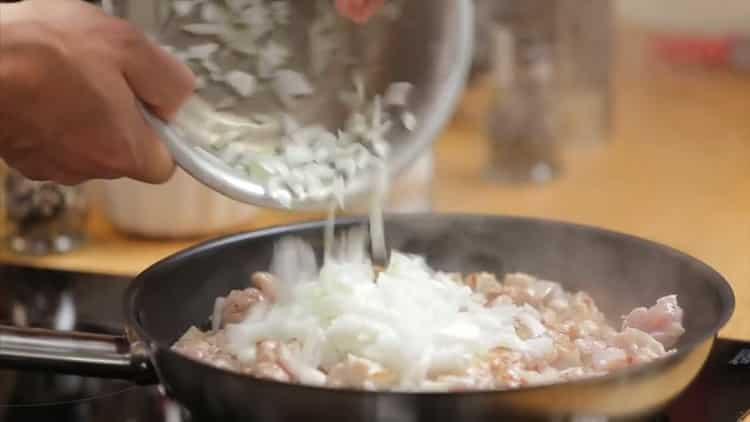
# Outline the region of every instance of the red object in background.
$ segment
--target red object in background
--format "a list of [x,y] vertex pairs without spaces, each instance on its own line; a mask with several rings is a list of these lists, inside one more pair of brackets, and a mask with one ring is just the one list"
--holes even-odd
[[336,0],[336,6],[340,13],[358,23],[362,24],[366,22],[370,17],[376,13],[378,9],[382,6],[385,0]]
[[731,64],[732,51],[735,43],[735,39],[730,37],[712,38],[694,38],[671,35],[655,35],[652,39],[652,43],[655,53],[659,59],[672,64],[698,64],[712,66],[723,66]]
[[750,70],[750,39],[732,36],[714,37],[702,37],[685,35],[663,34],[656,34],[649,39],[651,51],[657,59],[666,63],[676,65],[697,65],[715,68],[720,67],[728,67],[743,70]]

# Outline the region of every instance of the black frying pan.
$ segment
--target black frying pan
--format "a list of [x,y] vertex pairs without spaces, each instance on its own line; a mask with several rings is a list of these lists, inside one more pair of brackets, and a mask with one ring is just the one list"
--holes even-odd
[[[590,227],[536,219],[460,215],[411,215],[387,218],[387,232],[389,247],[426,255],[431,266],[446,271],[489,271],[499,273],[521,271],[563,283],[567,289],[586,290],[613,321],[636,306],[652,304],[660,296],[676,293],[685,313],[686,333],[678,344],[679,352],[660,361],[596,379],[513,391],[427,394],[380,393],[314,388],[254,379],[220,370],[188,359],[169,350],[171,345],[190,325],[202,325],[210,315],[215,297],[226,295],[231,289],[247,287],[251,272],[268,269],[274,242],[285,235],[301,236],[321,250],[323,222],[278,227],[222,238],[196,246],[157,263],[132,281],[125,302],[129,336],[120,338],[0,328],[0,365],[17,369],[49,369],[77,374],[127,378],[144,383],[161,381],[170,395],[190,410],[197,419],[229,421],[440,421],[561,420],[580,415],[620,417],[646,414],[663,406],[688,385],[704,364],[717,333],[733,312],[734,300],[731,288],[720,274],[693,258],[665,246],[634,237]],[[365,220],[339,221],[338,230]]]

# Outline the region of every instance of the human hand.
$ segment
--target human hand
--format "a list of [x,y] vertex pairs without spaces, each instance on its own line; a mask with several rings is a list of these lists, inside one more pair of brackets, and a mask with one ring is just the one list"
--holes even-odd
[[360,24],[364,23],[381,8],[385,0],[336,0],[336,6],[341,14]]
[[190,69],[176,60],[131,25],[79,0],[29,0],[19,3],[0,4],[0,58],[0,157],[27,177],[36,180],[49,180],[66,184],[76,184],[89,179],[128,177],[151,183],[165,182],[171,175],[175,166],[169,153],[155,131],[147,124],[138,106],[138,98],[157,115],[166,120],[172,118],[182,104],[193,92],[194,78]]

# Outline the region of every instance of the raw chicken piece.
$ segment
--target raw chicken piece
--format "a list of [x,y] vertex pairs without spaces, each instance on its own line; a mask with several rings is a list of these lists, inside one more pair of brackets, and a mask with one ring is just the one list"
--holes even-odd
[[369,360],[351,355],[347,355],[346,360],[337,364],[329,371],[327,382],[329,386],[336,387],[350,387],[368,390],[394,385],[398,381],[398,377],[393,373],[385,369],[381,365]]
[[593,369],[603,371],[609,371],[622,369],[628,366],[628,354],[621,349],[614,347],[608,347],[604,349],[595,351],[591,356],[591,360]]
[[300,354],[302,345],[295,340],[288,343],[271,340],[265,340],[256,344],[254,361],[243,366],[240,372],[260,378],[282,382],[289,382],[317,386],[324,385],[326,381],[326,375],[316,368],[310,366],[302,361]]
[[246,318],[252,307],[266,300],[264,294],[259,290],[255,288],[250,288],[242,290],[232,290],[225,300],[221,320],[223,325],[242,322]]
[[495,275],[488,273],[481,272],[479,273],[471,273],[465,277],[464,283],[471,288],[475,292],[487,295],[494,294],[500,294],[502,291],[502,286],[495,276]]
[[550,367],[547,367],[541,370],[525,371],[522,375],[522,379],[525,385],[545,385],[552,384],[558,382],[562,379],[560,371]]
[[612,343],[617,347],[624,350],[628,355],[632,363],[638,364],[643,363],[647,363],[665,355],[666,353],[664,346],[652,336],[645,332],[634,328],[626,328],[621,332],[614,336]]
[[223,351],[224,341],[224,336],[222,332],[213,335],[208,333],[205,333],[195,327],[191,327],[178,341],[173,347],[174,350],[188,357],[222,369],[237,371],[240,367],[238,360],[228,352]]
[[426,389],[431,389],[443,391],[459,391],[488,390],[494,388],[494,383],[493,376],[490,372],[481,370],[477,368],[474,372],[468,373],[464,375],[443,375],[433,380],[429,380],[424,382]]
[[638,329],[650,335],[668,349],[675,345],[678,339],[685,331],[682,324],[683,315],[683,311],[677,303],[677,299],[676,295],[670,295],[658,299],[656,304],[650,308],[640,307],[635,309],[628,315],[624,319],[623,326],[623,330],[630,327]]
[[529,304],[539,309],[548,300],[564,298],[564,291],[559,283],[551,282],[537,279],[527,274],[519,273],[506,274],[503,284],[503,293],[512,297],[515,303],[520,304]]
[[[428,372],[418,387],[424,390],[453,391],[507,389],[601,376],[616,370],[653,361],[669,354],[667,350],[685,330],[681,327],[683,313],[674,295],[661,298],[650,308],[637,308],[624,318],[622,331],[618,331],[608,323],[591,296],[583,292],[566,292],[559,283],[542,280],[522,273],[506,274],[502,283],[492,274],[479,272],[466,275],[445,273],[442,280],[470,287],[477,302],[488,306],[518,307],[513,321],[516,332],[524,341],[525,348],[520,350],[498,347],[476,357],[460,369]],[[221,325],[206,333],[192,327],[174,346],[175,350],[207,364],[261,378],[307,385],[370,390],[389,390],[399,386],[401,375],[374,361],[351,355],[329,366],[319,367],[320,361],[297,340],[275,340],[271,338],[248,345],[253,353],[243,360],[227,351],[224,324],[236,322],[253,323],[255,317],[275,306],[281,287],[270,273],[254,273],[251,288],[233,291],[216,306],[215,314],[221,314]]]
[[385,0],[336,0],[336,7],[341,14],[360,24],[366,23],[382,6]]
[[572,368],[579,367],[582,365],[581,354],[577,347],[571,341],[559,340],[556,345],[556,358],[551,365],[558,369],[565,370]]
[[278,341],[267,340],[260,342],[256,345],[256,358],[254,363],[244,370],[257,377],[282,382],[293,382],[296,378],[287,364],[290,358],[290,354],[288,349],[285,344]]
[[520,387],[522,383],[521,376],[523,355],[520,353],[499,348],[490,352],[488,359],[491,371],[495,376],[496,387],[509,388],[516,388]]
[[272,274],[265,272],[255,272],[251,277],[251,285],[258,290],[271,302],[276,302],[278,294],[278,287],[276,278]]

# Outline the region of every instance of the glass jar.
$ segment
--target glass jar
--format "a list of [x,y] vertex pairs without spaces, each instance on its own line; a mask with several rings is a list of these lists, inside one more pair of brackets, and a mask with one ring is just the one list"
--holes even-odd
[[77,186],[65,186],[50,182],[39,182],[30,180],[10,168],[5,176],[4,204],[6,217],[5,238],[7,247],[15,253],[30,255],[43,255],[69,252],[80,246],[85,240],[88,211],[88,204],[82,188]]
[[489,174],[491,178],[510,183],[544,182],[554,179],[561,171],[560,146],[556,131],[558,104],[556,14],[555,3],[544,0],[509,0],[498,9],[491,30],[494,93],[487,117],[486,133],[490,143],[490,159]]
[[613,5],[611,0],[554,0],[557,1],[559,80],[560,135],[564,144],[575,146],[594,145],[608,141],[611,127],[612,99],[611,89],[613,38]]

